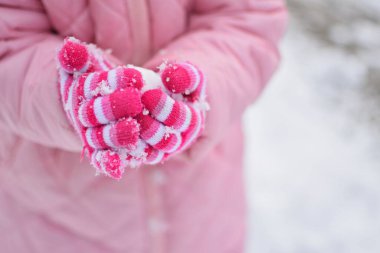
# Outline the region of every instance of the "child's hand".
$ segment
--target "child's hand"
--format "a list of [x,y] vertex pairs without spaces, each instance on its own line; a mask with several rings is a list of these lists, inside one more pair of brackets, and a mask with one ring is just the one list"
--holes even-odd
[[126,167],[136,167],[142,163],[149,164],[155,164],[188,147],[200,135],[204,123],[205,111],[201,104],[205,104],[203,75],[191,63],[170,64],[163,66],[159,74],[155,73],[150,70],[129,66],[114,67],[95,46],[84,44],[73,38],[65,39],[64,44],[58,54],[61,98],[67,115],[82,140],[84,148],[98,172],[119,179]]

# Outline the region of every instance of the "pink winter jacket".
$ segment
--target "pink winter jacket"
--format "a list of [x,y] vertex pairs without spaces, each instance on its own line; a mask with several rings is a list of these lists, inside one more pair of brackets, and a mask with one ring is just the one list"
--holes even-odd
[[[92,253],[117,252],[146,253],[155,252],[186,253],[190,252],[205,253],[242,252],[244,245],[246,210],[242,172],[243,139],[240,120],[243,110],[256,99],[278,65],[279,59],[277,44],[283,32],[286,15],[283,0],[32,0],[0,0],[0,242],[0,253],[62,253],[79,252]],[[66,35],[73,35],[83,41],[96,43],[100,48],[111,49],[115,58],[122,62],[153,68],[164,59],[182,59],[191,61],[203,70],[208,80],[208,90],[211,107],[204,136],[189,152],[160,166],[146,167],[128,171],[120,182],[103,177],[97,177],[86,159],[80,161],[81,143],[66,119],[58,97],[55,57],[57,49]]]

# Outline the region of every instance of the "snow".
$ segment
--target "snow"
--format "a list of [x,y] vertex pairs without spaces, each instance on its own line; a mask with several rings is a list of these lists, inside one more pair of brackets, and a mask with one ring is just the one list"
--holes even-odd
[[99,94],[103,96],[111,94],[114,91],[110,86],[108,82],[103,80],[99,84],[95,89],[91,91],[91,95],[95,97],[95,96],[99,95]]
[[161,78],[159,74],[151,70],[135,66],[130,64],[126,66],[129,68],[133,68],[139,71],[142,75],[143,81],[144,79],[144,84],[145,84],[142,90],[143,93],[149,90],[159,88],[164,89],[165,86],[163,84]]
[[[246,183],[248,191],[249,209],[249,222],[247,252],[272,253],[311,253],[315,252],[332,253],[380,253],[380,161],[379,108],[380,104],[378,84],[380,80],[371,78],[371,73],[379,73],[380,63],[374,59],[379,51],[380,35],[378,25],[366,14],[346,25],[342,23],[331,25],[328,29],[326,38],[317,38],[315,34],[308,32],[301,24],[305,16],[292,18],[289,31],[282,45],[283,62],[280,69],[259,101],[247,111],[244,118],[246,138]],[[330,0],[326,2],[346,3],[348,8],[355,8],[359,14],[373,8],[380,10],[380,5],[370,0],[360,1],[360,6],[354,1]],[[308,5],[328,8],[325,2],[292,0],[290,6],[292,11],[299,11],[291,4],[304,2]],[[344,47],[348,45],[357,45],[353,52]]]
[[149,110],[148,110],[145,108],[144,108],[142,113],[144,114],[142,115],[148,115],[150,113]]

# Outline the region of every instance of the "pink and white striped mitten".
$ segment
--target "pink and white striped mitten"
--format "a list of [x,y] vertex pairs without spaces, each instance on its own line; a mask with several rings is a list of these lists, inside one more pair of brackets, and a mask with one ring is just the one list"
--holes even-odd
[[98,174],[103,174],[119,180],[127,167],[136,167],[142,164],[157,164],[189,147],[201,133],[203,129],[207,107],[205,99],[205,83],[203,73],[189,62],[173,63],[164,63],[160,67],[159,74],[150,70],[129,65],[115,67],[104,56],[103,52],[92,45],[85,44],[74,38],[67,38],[58,52],[59,86],[63,105],[68,118],[83,142],[83,150],[89,157]]

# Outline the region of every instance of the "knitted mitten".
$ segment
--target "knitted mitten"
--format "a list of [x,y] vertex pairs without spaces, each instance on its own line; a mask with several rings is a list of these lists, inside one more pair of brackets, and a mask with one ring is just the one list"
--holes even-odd
[[120,179],[126,167],[134,167],[144,164],[156,164],[189,147],[201,133],[204,124],[206,107],[205,96],[205,87],[203,75],[196,67],[189,63],[175,63],[163,64],[159,73],[129,65],[115,67],[105,58],[103,53],[93,45],[87,45],[73,38],[67,38],[58,53],[59,85],[63,106],[70,121],[83,142],[83,150],[88,155],[98,174],[104,174],[116,179]]

